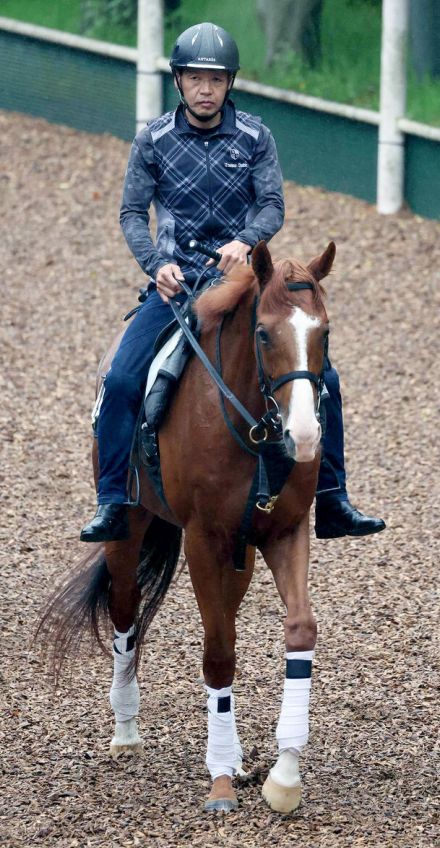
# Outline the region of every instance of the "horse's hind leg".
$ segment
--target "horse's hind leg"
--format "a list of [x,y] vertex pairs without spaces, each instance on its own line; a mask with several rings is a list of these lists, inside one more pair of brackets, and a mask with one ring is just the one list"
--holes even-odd
[[291,535],[264,547],[261,552],[273,573],[276,585],[287,611],[285,622],[286,676],[280,717],[277,728],[279,755],[277,762],[271,770],[262,790],[263,797],[275,811],[283,813],[291,812],[298,807],[301,800],[301,786],[299,772],[299,756],[308,739],[309,721],[309,702],[313,653],[317,632],[316,623],[311,611],[308,594],[309,526],[307,516]]
[[253,573],[254,551],[249,549],[245,572],[235,572],[229,559],[224,559],[215,549],[215,540],[209,539],[201,532],[195,532],[187,527],[185,547],[191,577],[205,632],[203,668],[208,700],[208,741],[206,763],[212,779],[211,791],[205,805],[205,811],[218,810],[228,811],[235,809],[238,803],[235,791],[232,785],[232,778],[241,768],[241,748],[236,730],[232,689],[235,667],[236,614],[249,585]]
[[140,752],[142,747],[138,731],[137,720],[140,703],[139,688],[134,668],[135,654],[135,621],[140,599],[140,593],[137,582],[137,571],[141,549],[146,531],[153,517],[141,507],[130,510],[130,537],[127,541],[108,543],[105,550],[107,565],[111,578],[109,605],[110,616],[115,628],[113,647],[113,678],[110,693],[110,700],[115,716],[115,732],[110,745],[110,752],[114,758],[123,753],[135,754]]

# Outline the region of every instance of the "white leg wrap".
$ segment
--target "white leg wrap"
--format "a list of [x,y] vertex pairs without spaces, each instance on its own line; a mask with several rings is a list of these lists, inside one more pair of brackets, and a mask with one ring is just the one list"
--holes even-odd
[[280,718],[277,726],[276,735],[280,753],[289,750],[298,756],[307,743],[309,730],[309,705],[311,682],[311,665],[314,653],[313,651],[291,652],[286,652],[286,676]]
[[131,679],[127,672],[135,654],[134,639],[135,629],[133,625],[127,633],[121,633],[116,630],[113,646],[114,672],[110,695],[110,702],[114,712],[116,722],[126,722],[138,715],[140,703],[139,687],[135,675]]
[[206,764],[210,773],[212,780],[222,775],[226,775],[232,777],[241,766],[242,758],[242,751],[236,728],[234,709],[234,700],[231,686],[220,689],[213,689],[206,686],[208,698],[207,704],[208,708],[208,742],[206,760]]
[[235,712],[235,698],[233,694],[231,697],[231,708],[233,725],[234,737],[234,747],[235,759],[234,774],[242,771],[243,752],[238,733],[236,725]]

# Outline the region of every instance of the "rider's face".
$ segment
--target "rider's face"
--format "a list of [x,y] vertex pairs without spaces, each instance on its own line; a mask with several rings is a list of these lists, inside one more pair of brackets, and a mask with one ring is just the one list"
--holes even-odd
[[[180,74],[180,82],[186,102],[195,113],[205,118],[212,115],[212,121],[200,122],[200,125],[206,128],[217,125],[221,119],[220,110],[223,104],[229,85],[229,76],[228,72],[221,70],[197,69],[187,69]],[[188,113],[188,120],[192,123],[196,123],[197,119]]]

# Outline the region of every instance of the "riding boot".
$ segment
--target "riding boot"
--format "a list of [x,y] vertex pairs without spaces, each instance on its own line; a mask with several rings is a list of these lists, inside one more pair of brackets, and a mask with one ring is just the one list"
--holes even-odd
[[344,434],[342,404],[338,374],[327,357],[324,372],[324,379],[328,394],[325,403],[325,411],[326,423],[323,444],[323,460],[320,468],[316,498],[315,529],[317,538],[337,538],[345,536],[361,536],[374,534],[385,529],[385,522],[381,519],[365,515],[351,505],[347,495],[344,455]]
[[107,504],[103,505],[99,505],[96,513],[92,521],[83,528],[80,535],[80,540],[87,542],[99,542],[122,541],[128,539],[129,535],[129,525],[127,511],[127,507],[123,504]]
[[350,504],[349,499],[341,499],[337,496],[331,494],[317,497],[315,516],[315,530],[317,538],[337,538],[345,536],[359,537],[377,533],[385,529],[385,522],[381,519],[365,515]]

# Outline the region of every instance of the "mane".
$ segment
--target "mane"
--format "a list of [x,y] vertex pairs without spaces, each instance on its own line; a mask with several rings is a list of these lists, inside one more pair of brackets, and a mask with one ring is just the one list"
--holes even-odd
[[291,292],[287,287],[287,282],[310,282],[313,287],[313,297],[316,305],[323,305],[324,289],[314,277],[308,268],[296,259],[290,260],[277,260],[274,264],[274,274],[262,293],[260,306],[262,311],[277,314],[289,313],[294,305],[306,305],[307,297],[307,292]]
[[198,298],[195,305],[195,310],[203,325],[204,329],[208,331],[217,325],[225,314],[234,310],[249,292],[257,293],[257,284],[255,275],[251,267],[244,266],[233,270],[230,274],[226,275],[220,285],[211,287]]
[[[234,310],[244,299],[248,293],[258,294],[259,288],[255,274],[250,266],[242,266],[226,275],[220,285],[214,286],[205,291],[197,300],[194,308],[206,332],[217,326],[224,315]],[[323,305],[324,289],[314,277],[309,269],[296,259],[291,260],[279,260],[274,263],[274,273],[262,292],[260,306],[263,311],[282,315],[290,313],[293,305],[307,305],[306,292],[290,292],[287,286],[287,282],[310,282],[313,286],[313,295],[316,305]]]

